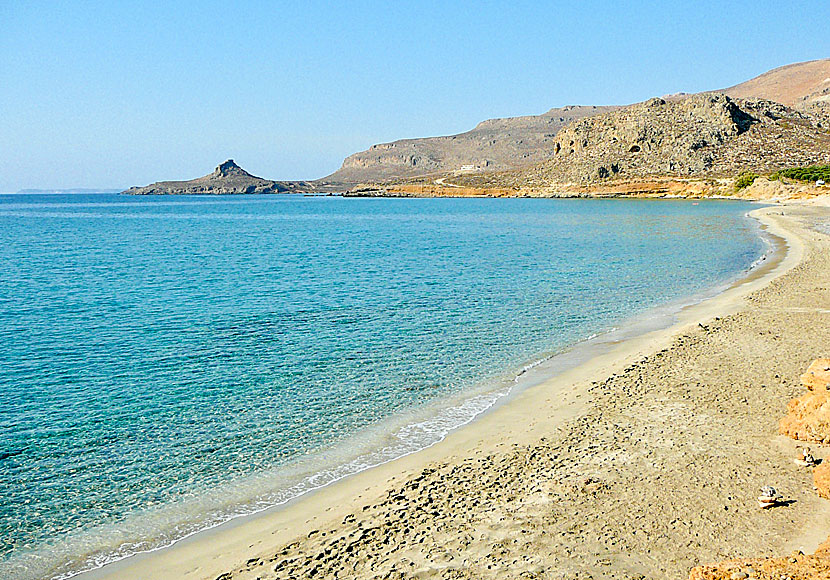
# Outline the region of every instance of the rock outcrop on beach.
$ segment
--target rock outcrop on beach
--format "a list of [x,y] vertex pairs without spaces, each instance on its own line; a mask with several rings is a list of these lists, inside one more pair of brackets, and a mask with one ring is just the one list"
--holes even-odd
[[716,564],[696,567],[690,572],[689,580],[733,580],[754,579],[758,580],[803,579],[830,579],[830,538],[818,548],[814,554],[810,555],[797,551],[786,557],[729,560]]
[[814,486],[819,496],[826,499],[830,499],[830,464],[823,461],[814,469],[813,480]]
[[808,392],[801,396],[789,402],[787,406],[787,414],[779,423],[779,433],[800,441],[822,443],[830,443],[830,359],[818,359],[812,363],[808,370],[801,378],[803,386],[807,388]]
[[810,391],[817,392],[825,392],[830,391],[830,358],[821,358],[816,360],[810,365],[805,373],[801,377],[802,385]]
[[[780,421],[779,432],[797,440],[825,444],[830,443],[830,358],[822,358],[814,361],[801,377],[802,385],[809,391],[804,395],[789,402],[787,406],[787,415]],[[830,463],[825,459],[814,468],[814,487],[821,498],[830,499]]]
[[787,406],[787,414],[780,422],[780,433],[787,436],[800,441],[822,443],[830,443],[830,398],[827,393],[810,392],[790,402]]
[[553,109],[541,115],[485,120],[468,132],[455,135],[425,138],[407,139],[374,145],[367,150],[348,156],[338,171],[316,183],[352,183],[375,182],[439,172],[493,170],[502,170],[541,162],[552,156],[552,140],[565,125],[575,120],[616,109],[617,107],[567,106]]
[[289,193],[297,191],[306,191],[312,187],[306,182],[289,182],[273,181],[254,176],[239,167],[233,160],[229,159],[218,166],[212,173],[200,178],[187,181],[167,181],[159,182],[143,187],[132,187],[123,193],[135,195],[173,195],[196,194],[215,195],[238,194],[262,194]]

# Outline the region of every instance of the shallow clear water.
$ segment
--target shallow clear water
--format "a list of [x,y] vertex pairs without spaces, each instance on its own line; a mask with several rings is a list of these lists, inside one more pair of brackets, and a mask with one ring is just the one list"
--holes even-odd
[[17,579],[64,575],[137,551],[150,549],[233,515],[252,512],[371,465],[428,445],[493,404],[524,366],[652,308],[727,282],[746,270],[766,249],[747,203],[625,200],[355,199],[278,196],[133,198],[115,195],[6,195],[0,203],[0,575]]

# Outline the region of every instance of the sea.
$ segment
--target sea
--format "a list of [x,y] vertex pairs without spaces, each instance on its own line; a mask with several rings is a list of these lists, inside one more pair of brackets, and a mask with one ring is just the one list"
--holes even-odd
[[429,446],[514,395],[531,368],[645,320],[669,320],[682,306],[714,294],[743,277],[771,251],[758,223],[746,214],[757,206],[741,201],[578,199],[393,199],[287,195],[134,197],[114,194],[32,195],[0,195],[0,578],[66,578],[140,552],[154,550],[234,518],[268,509],[355,473]]

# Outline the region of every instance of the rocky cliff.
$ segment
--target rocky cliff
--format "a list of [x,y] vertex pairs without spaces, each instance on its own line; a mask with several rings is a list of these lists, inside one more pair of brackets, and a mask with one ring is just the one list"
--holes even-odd
[[485,120],[470,131],[456,135],[416,139],[407,139],[375,145],[369,149],[349,156],[337,172],[316,182],[322,184],[375,182],[440,172],[508,169],[540,162],[552,157],[551,143],[560,129],[572,121],[612,110],[617,107],[569,106],[550,110],[542,115]]
[[787,65],[774,69],[747,81],[720,91],[731,97],[741,99],[761,99],[778,102],[804,112],[815,117],[821,118],[830,126],[830,59],[822,59]]
[[511,186],[542,187],[566,183],[592,183],[624,178],[639,178],[652,176],[697,177],[733,176],[742,171],[771,171],[782,167],[830,163],[830,130],[822,118],[771,101],[733,99],[721,93],[707,93],[674,100],[655,98],[635,105],[576,121],[561,131],[551,143],[553,157],[532,168],[495,175],[475,175],[453,180],[454,184],[474,186]]
[[262,194],[285,193],[310,190],[312,186],[305,182],[284,182],[267,180],[250,174],[237,165],[231,158],[219,165],[212,173],[200,178],[187,181],[166,181],[154,183],[143,187],[132,187],[123,193],[138,195],[172,195],[195,194],[217,195],[222,194]]

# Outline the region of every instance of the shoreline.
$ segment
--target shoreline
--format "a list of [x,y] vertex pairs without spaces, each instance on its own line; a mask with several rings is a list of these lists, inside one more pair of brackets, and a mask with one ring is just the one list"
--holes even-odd
[[[561,426],[586,410],[589,380],[602,379],[619,371],[628,363],[663,344],[695,323],[737,311],[741,298],[793,268],[801,259],[803,248],[794,234],[786,232],[770,216],[779,206],[752,211],[768,216],[763,222],[772,234],[787,237],[791,249],[777,263],[760,266],[769,270],[762,275],[757,269],[717,296],[683,309],[676,324],[615,345],[610,351],[542,383],[519,392],[508,402],[486,413],[431,447],[354,475],[281,506],[235,520],[184,539],[169,547],[131,557],[76,577],[81,578],[146,577],[151,570],[153,577],[211,578],[244,564],[254,554],[308,533],[325,521],[339,519],[370,498],[380,498],[384,490],[435,461],[452,461],[464,456],[493,452],[504,446],[538,439],[541,426]],[[545,413],[536,412],[532,422],[527,423],[519,408],[543,408]],[[561,400],[552,404],[551,393]],[[489,436],[490,431],[499,432],[499,437]]]
[[[512,399],[524,390],[555,378],[563,372],[589,361],[599,354],[603,354],[620,343],[650,332],[667,328],[673,324],[677,315],[688,307],[710,299],[730,288],[764,272],[781,257],[783,244],[777,237],[767,235],[762,224],[754,219],[759,238],[768,246],[751,265],[727,278],[716,285],[667,303],[654,306],[629,318],[612,323],[616,326],[601,330],[558,351],[533,359],[514,373],[487,381],[487,385],[440,399],[415,412],[401,416],[359,434],[361,440],[377,440],[397,437],[398,432],[433,421],[441,422],[448,414],[458,418],[459,410],[480,399],[492,399],[482,407],[469,413],[460,422],[450,427],[435,440],[392,457],[384,453],[390,448],[380,444],[364,446],[371,450],[357,454],[346,462],[299,479],[286,486],[290,490],[304,488],[288,499],[282,499],[266,507],[258,507],[249,512],[240,511],[220,521],[215,520],[201,528],[186,532],[172,541],[152,548],[138,550],[129,555],[111,558],[95,567],[83,571],[60,574],[57,578],[84,578],[102,569],[116,568],[120,563],[138,557],[151,557],[155,553],[167,550],[184,541],[253,519],[287,507],[344,480],[423,451],[441,443],[448,435],[477,421],[502,405],[509,404]],[[349,445],[339,444],[327,451],[337,455]],[[341,470],[356,463],[362,466],[354,471]],[[305,486],[309,481],[323,479],[323,483],[316,482]],[[747,220],[752,220],[748,210],[745,215]],[[326,480],[321,474],[332,477]],[[377,462],[367,464],[367,459]]]
[[436,178],[437,174],[399,181],[356,184],[341,194],[346,197],[457,198],[589,198],[648,199],[738,199],[749,201],[765,202],[803,200],[814,200],[827,195],[827,190],[812,183],[795,180],[771,180],[762,175],[746,188],[735,190],[735,175],[714,175],[693,177],[672,175],[643,175],[639,177],[618,178],[585,183],[565,182],[542,185],[511,185],[468,182],[461,176],[462,185],[446,182],[459,175]]
[[[305,467],[293,470],[297,473],[316,471],[311,476],[294,477],[294,473],[285,476],[253,478],[243,481],[248,492],[245,498],[256,497],[248,503],[228,501],[221,505],[231,507],[222,512],[205,509],[188,512],[205,516],[192,526],[176,526],[176,539],[171,541],[169,536],[162,536],[162,541],[130,542],[128,538],[156,538],[148,525],[152,516],[127,522],[134,526],[121,529],[117,523],[100,527],[101,534],[111,533],[126,538],[120,546],[133,553],[128,555],[115,551],[91,551],[85,554],[83,565],[54,569],[48,577],[71,578],[131,558],[137,554],[149,555],[168,548],[186,538],[208,532],[226,525],[231,520],[255,517],[272,509],[281,509],[288,504],[299,500],[307,493],[312,493],[347,477],[434,445],[447,435],[442,431],[438,440],[418,441],[413,445],[398,445],[398,431],[409,430],[414,426],[418,429],[422,420],[443,419],[441,427],[451,422],[450,431],[467,425],[470,421],[478,419],[493,406],[490,401],[483,402],[483,398],[498,399],[494,402],[499,405],[510,399],[504,391],[508,388],[512,394],[538,382],[547,376],[559,374],[562,364],[570,366],[591,357],[589,352],[604,347],[603,342],[615,343],[628,337],[642,333],[646,327],[661,327],[681,308],[690,302],[695,303],[721,291],[749,273],[760,271],[757,264],[762,262],[763,256],[769,257],[769,243],[766,249],[759,248],[759,258],[750,265],[727,276],[718,285],[677,299],[665,305],[652,306],[638,315],[600,327],[593,334],[554,354],[544,353],[529,360],[531,364],[515,366],[515,372],[509,369],[500,377],[487,381],[488,386],[462,396],[451,396],[440,401],[447,404],[433,405],[423,413],[409,414],[383,426],[358,441],[360,450],[351,455],[353,448],[343,445],[325,450],[325,454],[344,458],[341,463],[333,464],[327,461],[325,466],[303,457]],[[475,402],[478,409],[473,416],[464,409],[465,418],[456,412],[472,399],[482,399]],[[752,226],[753,233],[760,239],[769,238],[762,234],[760,224],[755,220],[745,217]],[[65,554],[84,554],[83,550],[67,549],[67,545],[55,544],[55,551]],[[261,493],[263,498],[273,489],[278,490],[261,502],[253,493]],[[213,489],[213,497],[228,498],[220,489]],[[147,530],[146,535],[127,534],[137,528]],[[170,521],[185,510],[170,511]],[[752,208],[748,203],[740,214],[746,216]],[[372,460],[381,459],[372,464],[362,461],[371,455]],[[658,310],[663,311],[655,316],[660,319],[655,322],[652,313]],[[393,458],[389,450],[399,454]],[[638,328],[632,330],[632,320]],[[561,358],[568,360],[560,365]],[[35,553],[34,559],[42,555]],[[50,573],[42,572],[44,577]]]
[[[313,475],[288,480],[284,488],[294,496],[286,499],[287,493],[266,507],[265,501],[242,504],[243,509],[229,510],[230,516],[203,520],[199,528],[177,529],[180,535],[173,541],[160,542],[152,547],[131,545],[133,553],[129,555],[94,554],[86,560],[87,568],[81,572],[64,572],[54,577],[67,578],[84,577],[102,568],[109,569],[124,561],[140,556],[152,556],[192,537],[211,533],[237,521],[244,521],[285,507],[344,479],[421,451],[442,441],[448,434],[443,431],[437,440],[414,443],[393,458],[387,451],[394,448],[396,453],[411,442],[397,445],[397,432],[421,425],[421,421],[447,423],[440,419],[464,420],[450,426],[449,432],[464,428],[501,405],[508,404],[517,393],[560,374],[563,368],[569,369],[614,346],[619,342],[655,329],[661,329],[671,324],[678,311],[719,293],[768,267],[772,250],[771,237],[763,233],[763,225],[745,216],[757,232],[759,239],[765,240],[766,246],[751,265],[730,275],[717,285],[662,305],[652,306],[643,312],[621,321],[614,322],[564,349],[532,359],[523,367],[517,367],[515,373],[509,371],[498,378],[487,381],[487,386],[444,398],[420,410],[385,423],[370,434],[362,433],[359,441],[360,451],[347,456],[345,450],[350,448],[342,444],[327,450],[327,454],[345,457],[344,463],[323,466]],[[478,409],[471,413],[464,409],[464,418],[457,411],[474,401]],[[315,462],[305,461],[307,469]],[[360,466],[353,471],[343,468],[352,468],[356,464]],[[480,406],[478,400],[490,399]],[[751,207],[742,214],[748,215]]]

